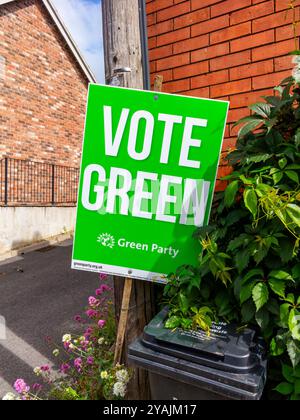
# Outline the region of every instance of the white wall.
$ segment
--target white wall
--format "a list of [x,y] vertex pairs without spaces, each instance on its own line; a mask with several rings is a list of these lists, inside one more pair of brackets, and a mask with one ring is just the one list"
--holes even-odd
[[56,207],[0,207],[0,255],[16,249],[42,241],[64,233],[70,232],[74,229],[76,210],[74,207],[65,207],[67,208]]

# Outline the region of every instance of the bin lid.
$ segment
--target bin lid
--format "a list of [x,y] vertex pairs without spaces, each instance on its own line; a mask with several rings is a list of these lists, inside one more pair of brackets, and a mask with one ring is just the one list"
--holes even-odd
[[203,365],[213,367],[224,371],[240,373],[244,372],[248,372],[256,367],[260,363],[264,353],[264,349],[256,339],[256,332],[248,328],[238,331],[236,325],[221,323],[217,323],[213,324],[210,337],[203,330],[192,331],[188,331],[181,329],[171,330],[164,327],[168,312],[165,308],[145,327],[142,341],[145,346],[159,352],[178,357],[182,359]]

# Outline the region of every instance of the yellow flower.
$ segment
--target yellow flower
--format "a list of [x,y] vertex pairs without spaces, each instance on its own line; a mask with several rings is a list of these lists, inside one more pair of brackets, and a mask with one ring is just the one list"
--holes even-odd
[[71,342],[72,338],[70,334],[65,334],[62,339],[63,344],[64,343],[68,343]]
[[100,375],[101,377],[101,379],[107,379],[108,375],[107,371],[102,371]]

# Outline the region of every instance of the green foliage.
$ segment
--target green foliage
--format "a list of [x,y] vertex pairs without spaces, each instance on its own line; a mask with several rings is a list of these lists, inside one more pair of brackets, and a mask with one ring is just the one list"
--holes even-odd
[[215,318],[215,314],[212,309],[204,306],[198,308],[198,302],[201,301],[200,292],[200,281],[199,272],[192,267],[188,266],[184,266],[177,270],[177,272],[170,277],[169,281],[164,290],[164,301],[169,307],[169,317],[165,324],[166,328],[171,329],[181,328],[186,329],[194,329],[201,328],[209,334],[212,323]]
[[288,365],[284,364],[282,366],[282,374],[285,380],[285,381],[280,383],[275,389],[275,391],[276,391],[282,395],[289,397],[290,400],[300,400],[300,366],[296,367],[298,368],[293,368]]
[[[217,318],[242,325],[246,324],[260,329],[269,346],[269,354],[298,369],[300,362],[300,260],[299,255],[300,233],[300,190],[299,186],[300,154],[300,89],[292,78],[288,78],[277,88],[274,96],[264,97],[265,102],[260,102],[251,106],[252,115],[239,122],[242,126],[239,132],[236,149],[227,156],[228,163],[233,169],[232,173],[223,179],[229,182],[226,191],[215,194],[210,226],[199,228],[195,234],[202,246],[202,252],[199,258],[199,265],[196,269],[190,268],[184,277],[184,289],[179,288],[182,294],[189,289],[187,307],[210,308]],[[185,319],[186,327],[193,326],[191,309],[185,312],[178,296],[172,298],[171,315],[178,316],[178,307]],[[283,384],[279,389],[285,392],[290,391],[291,387]],[[166,288],[177,294],[172,281]],[[195,286],[196,293],[189,288],[190,280]],[[198,323],[199,327],[207,330],[209,322],[202,326]],[[288,395],[297,396],[297,392],[293,389]],[[173,325],[177,324],[173,318]]]

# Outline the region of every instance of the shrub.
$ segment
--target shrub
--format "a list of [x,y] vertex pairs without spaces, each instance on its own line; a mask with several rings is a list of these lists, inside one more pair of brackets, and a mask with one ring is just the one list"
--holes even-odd
[[[300,229],[300,194],[299,185],[300,151],[300,88],[293,78],[288,78],[276,90],[275,96],[265,97],[263,101],[250,106],[252,115],[242,120],[237,124],[243,124],[239,132],[236,149],[227,156],[228,163],[233,169],[232,173],[223,179],[229,182],[226,190],[215,195],[210,224],[208,227],[199,228],[195,234],[202,246],[202,252],[199,258],[199,267],[182,267],[170,276],[170,280],[164,291],[165,301],[170,305],[170,316],[166,326],[170,328],[180,327],[191,328],[196,326],[208,331],[213,320],[217,318],[242,325],[250,325],[258,329],[267,341],[270,355],[279,360],[299,374],[300,352],[300,266],[299,251]],[[289,394],[294,399],[300,399],[300,390],[298,385]],[[276,391],[291,390],[292,386],[290,381],[288,386],[279,386]]]

